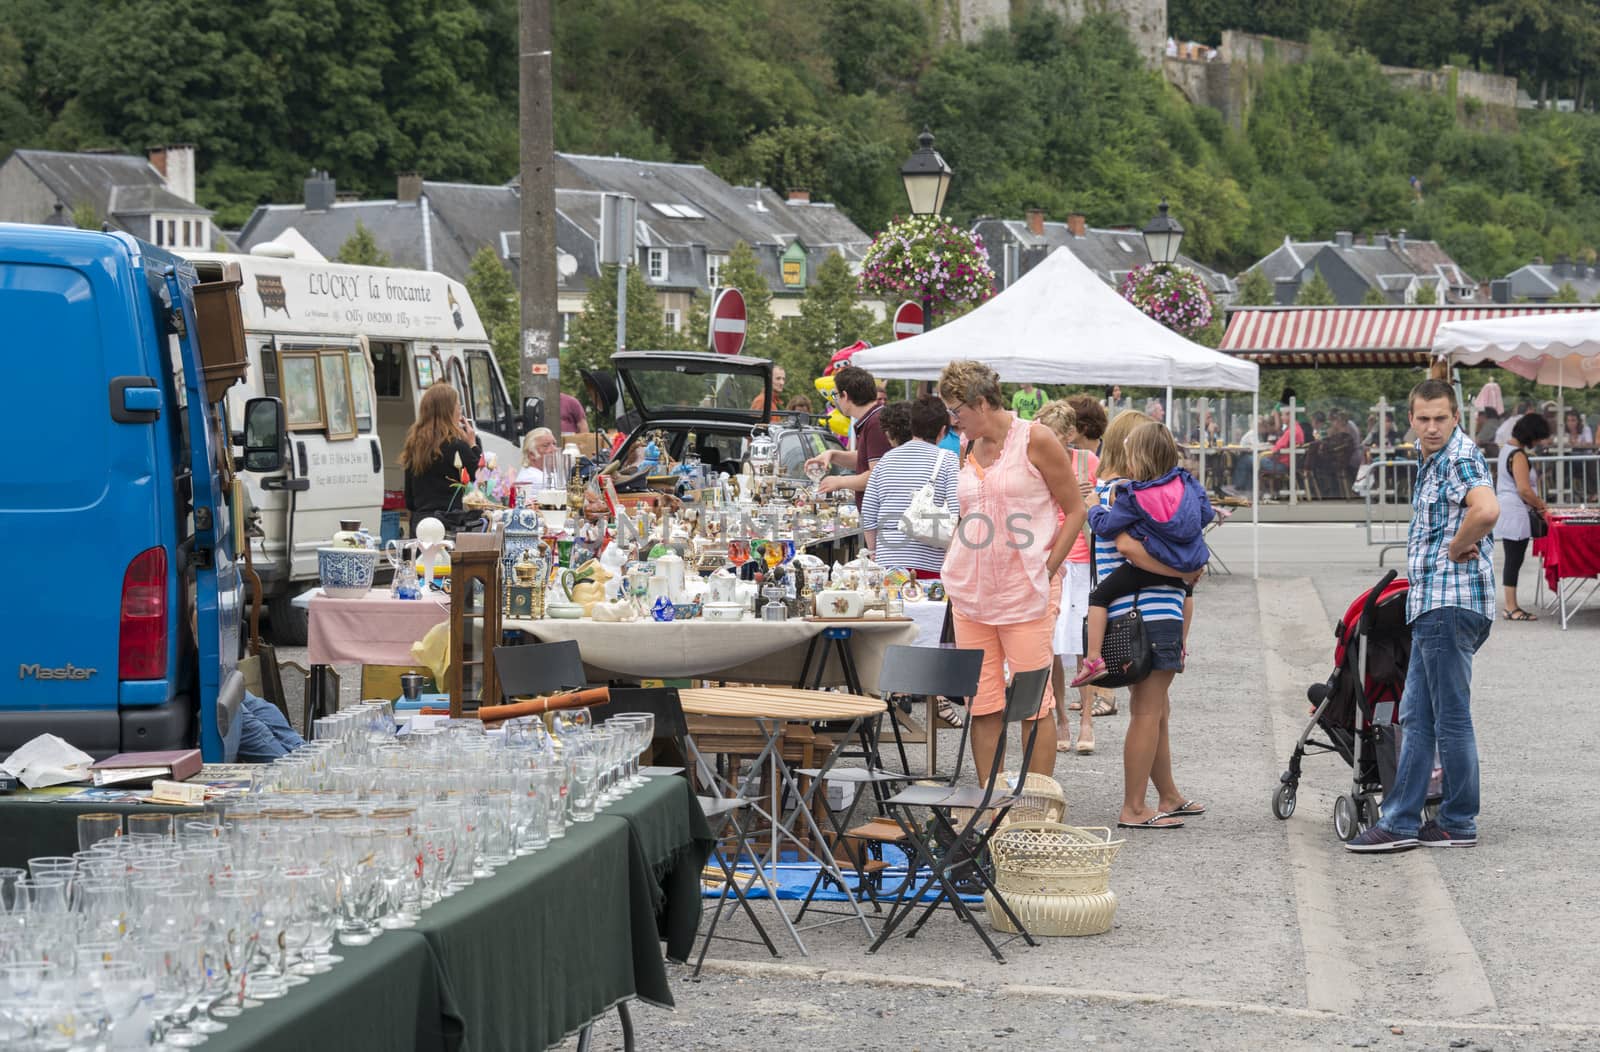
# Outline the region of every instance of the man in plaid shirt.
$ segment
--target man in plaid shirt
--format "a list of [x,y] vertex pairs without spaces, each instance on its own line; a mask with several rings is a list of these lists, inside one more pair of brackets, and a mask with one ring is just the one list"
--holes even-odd
[[[1479,808],[1479,764],[1470,709],[1471,660],[1488,636],[1494,614],[1494,580],[1490,534],[1499,513],[1491,476],[1479,449],[1460,428],[1455,391],[1446,381],[1429,379],[1414,387],[1409,398],[1410,421],[1417,435],[1420,463],[1412,497],[1413,511],[1408,541],[1408,617],[1412,630],[1412,652],[1400,712],[1402,742],[1394,782],[1383,800],[1381,821],[1345,845],[1354,852],[1392,852],[1416,847],[1472,847],[1477,839],[1475,823]],[[1442,769],[1442,800],[1436,820],[1420,823],[1437,748]]]

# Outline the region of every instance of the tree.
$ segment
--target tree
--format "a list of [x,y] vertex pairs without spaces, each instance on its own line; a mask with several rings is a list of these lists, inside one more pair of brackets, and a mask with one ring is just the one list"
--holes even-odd
[[491,246],[481,248],[472,259],[465,285],[488,335],[492,350],[503,375],[515,386],[520,378],[520,302],[509,272]]
[[1570,282],[1564,282],[1559,288],[1553,298],[1553,303],[1574,304],[1582,302],[1580,294]]
[[1431,284],[1420,284],[1414,298],[1415,305],[1437,305],[1439,301],[1436,287]]
[[389,267],[393,265],[390,256],[380,249],[372,232],[358,218],[354,232],[341,246],[336,256],[338,262],[349,264]]
[[760,357],[771,357],[778,349],[775,341],[779,330],[771,308],[772,293],[766,278],[762,275],[751,247],[741,240],[734,245],[719,273],[720,287],[737,289],[744,295],[746,310],[746,339],[742,354]]
[[1322,275],[1320,271],[1314,271],[1312,277],[1301,286],[1295,298],[1295,305],[1300,306],[1329,306],[1336,305],[1337,301],[1330,287]]
[[1380,306],[1387,305],[1389,301],[1382,290],[1374,286],[1370,286],[1366,290],[1361,301],[1363,305],[1369,305]]
[[841,255],[832,252],[817,269],[815,279],[801,303],[799,318],[785,325],[786,347],[779,355],[780,362],[797,381],[820,376],[835,351],[860,339],[876,344],[888,340],[887,325],[874,319],[871,311],[859,304],[855,278]]
[[[616,265],[606,265],[591,285],[585,298],[583,312],[574,320],[562,358],[562,388],[570,393],[581,394],[583,387],[580,369],[609,369],[611,356],[616,351],[617,271]],[[648,287],[639,267],[628,267],[627,272],[626,340],[628,348],[655,349],[667,344],[663,314],[655,292]]]
[[1273,284],[1259,268],[1252,268],[1244,273],[1239,280],[1237,297],[1234,302],[1239,306],[1268,306],[1273,304],[1275,298]]

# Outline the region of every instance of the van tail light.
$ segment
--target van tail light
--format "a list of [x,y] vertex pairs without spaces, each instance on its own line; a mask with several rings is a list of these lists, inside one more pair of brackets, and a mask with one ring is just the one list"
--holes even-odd
[[162,547],[154,547],[139,554],[130,563],[125,573],[121,597],[119,649],[119,680],[153,680],[165,678],[167,669],[168,595],[166,550]]

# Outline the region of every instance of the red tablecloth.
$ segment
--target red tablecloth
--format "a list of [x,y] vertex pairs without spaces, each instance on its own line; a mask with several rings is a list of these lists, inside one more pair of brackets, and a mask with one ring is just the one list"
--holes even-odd
[[1546,583],[1552,590],[1556,590],[1561,579],[1584,578],[1600,576],[1600,524],[1571,524],[1558,517],[1551,517],[1548,536],[1533,540],[1533,553],[1542,559]]
[[386,590],[375,590],[363,599],[334,599],[321,594],[319,589],[310,599],[308,640],[309,660],[315,664],[356,663],[364,664],[409,665],[415,664],[409,648],[435,625],[447,620],[450,612],[449,596],[437,595],[415,600],[393,599]]

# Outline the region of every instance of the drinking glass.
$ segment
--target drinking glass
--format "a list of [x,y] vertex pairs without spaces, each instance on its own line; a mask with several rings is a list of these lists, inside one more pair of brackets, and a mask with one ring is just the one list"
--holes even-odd
[[573,822],[586,822],[594,821],[598,802],[601,759],[595,752],[591,750],[578,753],[572,759],[571,767],[572,775],[569,789]]
[[728,543],[728,558],[731,563],[740,568],[751,559],[750,542],[748,538],[729,538]]
[[87,850],[105,840],[122,837],[123,833],[123,818],[121,814],[105,812],[84,814],[77,817],[77,828],[79,850]]
[[127,815],[127,825],[128,835],[138,841],[156,841],[169,840],[173,837],[174,817],[172,813],[152,813]]
[[20,912],[18,881],[27,876],[27,871],[13,867],[0,867],[0,916]]
[[343,945],[359,946],[369,944],[373,937],[369,927],[379,889],[379,868],[376,863],[378,847],[377,835],[370,826],[356,826],[340,831],[337,860],[339,919],[339,942]]
[[28,859],[28,871],[33,878],[57,879],[68,883],[76,874],[76,860],[69,856],[41,856]]

